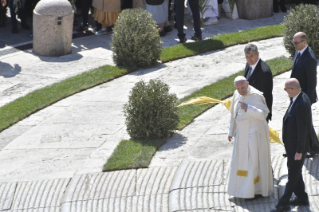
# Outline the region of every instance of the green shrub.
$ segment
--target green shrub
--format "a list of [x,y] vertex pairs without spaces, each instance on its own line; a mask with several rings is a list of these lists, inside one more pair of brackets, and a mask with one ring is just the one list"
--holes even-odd
[[162,49],[162,43],[161,39],[159,35],[157,26],[150,13],[145,10],[141,8],[135,9],[126,9],[120,14],[118,19],[114,27],[114,32],[111,44],[113,52],[113,57],[114,63],[118,66],[130,67],[143,68],[149,67],[155,65],[160,58],[160,56]]
[[283,23],[284,27],[284,45],[288,52],[294,57],[295,50],[294,46],[292,42],[294,34],[298,32],[305,32],[308,37],[308,44],[314,52],[318,59],[319,53],[319,29],[318,31],[319,25],[319,7],[315,5],[309,4],[299,4],[295,9],[291,9],[287,15],[284,19]]
[[129,102],[124,107],[124,111],[126,119],[127,132],[133,139],[144,139],[165,138],[169,137],[176,128],[179,121],[177,105],[177,96],[174,94],[169,94],[169,86],[159,80],[150,80],[148,84],[143,81],[140,81],[136,83],[131,92],[129,98]]

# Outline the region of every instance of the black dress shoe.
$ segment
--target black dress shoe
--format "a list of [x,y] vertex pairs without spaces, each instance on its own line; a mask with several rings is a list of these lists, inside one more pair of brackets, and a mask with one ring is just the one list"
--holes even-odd
[[311,152],[306,154],[306,158],[312,158],[317,154],[315,152]]
[[291,205],[296,206],[308,206],[309,204],[309,200],[302,200],[296,197],[292,199],[289,201],[290,206]]
[[186,43],[187,40],[186,37],[182,37],[184,38],[180,38],[180,43]]
[[283,157],[287,157],[287,153],[285,153],[284,152]]
[[271,212],[285,212],[290,211],[291,207],[290,209],[290,206],[276,206],[276,208],[272,209]]
[[12,33],[15,34],[19,33],[18,32],[18,29],[14,27],[12,29]]
[[24,24],[21,24],[21,27],[26,30],[31,30],[31,29],[26,23],[22,23]]
[[173,27],[172,29],[171,25],[167,25],[169,26],[164,26],[164,29],[166,33],[169,32],[173,31]]
[[283,5],[281,5],[280,8],[282,12],[287,12],[287,8]]
[[159,35],[162,37],[166,35],[166,33],[164,29],[160,31],[159,30]]
[[199,36],[195,35],[190,39],[196,41],[201,41],[202,40],[202,36]]

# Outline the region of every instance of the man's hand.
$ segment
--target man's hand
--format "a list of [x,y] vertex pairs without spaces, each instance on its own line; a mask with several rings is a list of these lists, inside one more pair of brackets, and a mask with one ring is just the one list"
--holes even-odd
[[231,143],[232,137],[233,136],[228,136],[229,143],[230,141]]
[[302,153],[300,153],[296,152],[295,156],[295,160],[301,160],[302,156]]
[[3,6],[7,5],[6,4],[6,0],[1,0],[2,7]]
[[246,111],[247,111],[248,105],[246,103],[239,101],[239,102],[241,105],[241,109],[245,110]]

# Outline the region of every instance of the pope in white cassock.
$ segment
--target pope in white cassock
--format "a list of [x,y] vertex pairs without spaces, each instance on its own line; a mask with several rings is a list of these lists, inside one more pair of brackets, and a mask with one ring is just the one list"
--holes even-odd
[[237,90],[234,93],[230,109],[231,115],[230,126],[228,135],[228,139],[230,142],[235,135],[235,138],[231,162],[227,193],[235,197],[242,198],[253,198],[257,195],[268,196],[273,190],[273,179],[271,165],[270,152],[269,129],[266,119],[269,111],[262,93],[250,85],[246,78],[241,76],[237,76],[234,81],[234,84]]

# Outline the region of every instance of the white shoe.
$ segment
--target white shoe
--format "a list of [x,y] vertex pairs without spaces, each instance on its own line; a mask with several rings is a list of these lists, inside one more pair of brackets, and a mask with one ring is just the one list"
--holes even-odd
[[94,34],[97,35],[102,35],[107,33],[107,30],[105,29],[100,29],[99,31]]
[[218,24],[218,19],[215,17],[210,17],[205,23],[204,21],[204,25],[214,25]]

